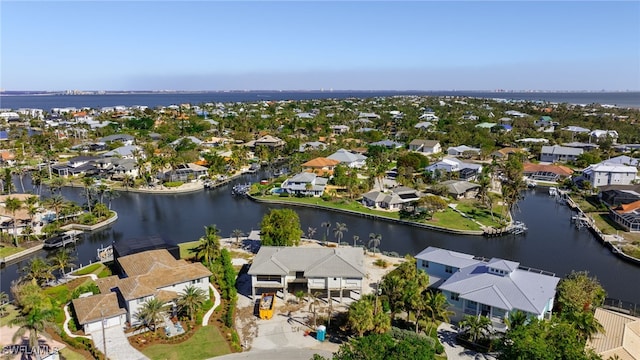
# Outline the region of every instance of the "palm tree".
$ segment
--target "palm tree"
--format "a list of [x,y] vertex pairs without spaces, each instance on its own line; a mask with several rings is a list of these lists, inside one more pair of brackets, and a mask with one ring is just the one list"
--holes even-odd
[[463,319],[459,324],[462,331],[468,335],[471,341],[475,343],[477,340],[489,334],[490,334],[492,324],[490,319],[487,317],[479,314],[475,316],[473,315],[466,315]]
[[373,252],[375,253],[377,252],[377,248],[380,244],[382,239],[382,234],[369,233],[369,247],[371,247],[373,243]]
[[365,332],[371,330],[374,326],[373,318],[374,314],[374,304],[368,299],[361,299],[350,304],[347,316],[347,320],[351,329],[358,333],[359,338],[363,336]]
[[54,322],[55,315],[52,310],[43,310],[35,307],[31,312],[17,317],[10,321],[10,327],[17,326],[19,327],[14,334],[11,341],[15,342],[23,337],[27,333],[29,334],[28,339],[28,344],[32,349],[39,345],[39,337],[42,336],[50,338],[49,334],[46,333],[45,329],[50,328],[57,329],[57,326]]
[[218,230],[215,224],[214,225],[206,226],[205,229],[205,236],[200,239],[200,243],[195,249],[196,257],[206,264],[210,264],[212,260],[216,258],[219,252],[220,245],[219,244],[219,228]]
[[313,239],[313,237],[315,234],[317,230],[316,228],[312,227],[308,227],[307,231],[307,235],[309,239]]
[[133,315],[144,324],[151,330],[155,333],[157,330],[157,323],[163,320],[163,313],[167,312],[168,308],[164,303],[157,299],[158,298],[153,297],[145,302],[142,307]]
[[334,235],[336,239],[337,244],[339,245],[342,239],[344,234],[343,233],[348,231],[348,229],[345,223],[342,223],[336,222],[336,227],[334,230]]
[[327,221],[321,224],[321,227],[326,227],[326,231],[323,240],[326,241],[329,235],[329,229],[331,226],[331,222]]
[[5,201],[5,208],[12,214],[13,222],[13,230],[14,244],[17,248],[18,245],[17,230],[17,220],[15,215],[18,210],[22,208],[23,203],[18,198],[8,197]]
[[21,271],[23,275],[22,280],[25,281],[34,281],[38,284],[41,285],[47,281],[54,279],[54,277],[51,272],[51,266],[44,258],[40,257],[35,257],[30,260],[25,267],[22,268]]
[[359,236],[357,235],[353,235],[353,247],[356,247],[356,245],[359,240]]
[[527,315],[523,312],[518,310],[515,311],[511,312],[507,318],[506,317],[505,322],[506,324],[509,329],[514,329],[524,325],[527,323],[528,319]]
[[49,184],[52,193],[58,192],[59,193],[61,188],[64,187],[64,186],[66,182],[64,178],[57,176],[52,179],[51,178],[50,185]]
[[432,292],[427,292],[426,297],[425,295],[426,315],[431,319],[431,324],[428,329],[427,334],[430,335],[431,325],[436,325],[437,321],[450,322],[450,316],[454,314],[453,312],[448,309],[449,305],[445,295],[440,292],[436,293]]
[[241,231],[243,230],[238,229],[234,229],[231,234],[231,236],[236,238],[236,245],[239,246],[239,241],[240,237],[245,236],[245,234]]
[[65,204],[65,199],[60,195],[58,194],[46,199],[44,202],[45,207],[49,208],[54,210],[56,217],[56,223],[59,219],[59,215],[60,211],[64,206]]
[[0,316],[4,316],[5,312],[6,305],[8,304],[9,298],[8,294],[3,291],[0,291]]
[[53,268],[59,270],[62,276],[64,276],[66,268],[72,266],[73,262],[77,260],[71,253],[70,251],[65,249],[61,249],[55,253],[55,254],[51,259],[51,264]]
[[319,298],[320,294],[318,293],[309,293],[309,305],[308,309],[313,315],[313,323],[314,329],[317,325],[317,313],[319,309],[321,303]]
[[90,177],[83,177],[82,182],[85,187],[85,194],[87,201],[88,210],[90,213],[92,212],[91,207],[91,202],[92,202],[90,189],[92,188],[96,180]]
[[584,341],[591,340],[594,335],[598,333],[604,333],[604,328],[601,323],[597,320],[592,312],[587,310],[587,311],[568,312],[567,316],[574,325],[580,336]]
[[108,201],[108,209],[111,210],[111,208],[112,200],[118,198],[120,195],[121,194],[117,191],[110,188],[105,191],[104,196],[105,196],[107,201]]
[[128,191],[128,188],[133,186],[135,183],[135,182],[132,176],[127,174],[125,174],[123,179],[122,182],[124,186],[126,191]]
[[200,288],[191,285],[186,287],[177,300],[177,304],[179,311],[184,312],[189,316],[190,320],[193,322],[195,314],[202,306],[207,299],[205,291]]
[[97,191],[99,196],[99,201],[100,203],[104,203],[104,197],[106,193],[109,189],[107,185],[103,184],[101,184],[97,187]]

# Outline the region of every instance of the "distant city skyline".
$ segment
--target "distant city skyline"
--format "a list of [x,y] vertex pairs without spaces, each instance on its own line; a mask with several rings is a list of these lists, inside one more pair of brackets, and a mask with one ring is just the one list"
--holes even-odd
[[0,88],[6,91],[131,90],[219,91],[226,90],[453,90],[640,91],[640,2],[636,1],[447,1],[358,1],[344,2],[322,1],[189,1],[48,1],[44,2],[3,0],[0,6]]

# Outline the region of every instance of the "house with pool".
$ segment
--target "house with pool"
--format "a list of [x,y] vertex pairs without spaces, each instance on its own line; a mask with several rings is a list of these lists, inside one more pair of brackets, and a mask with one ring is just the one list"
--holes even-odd
[[313,173],[301,172],[286,180],[281,185],[280,190],[275,191],[275,193],[280,193],[285,192],[295,196],[311,196],[318,197],[322,196],[328,180],[327,178],[320,177]]
[[518,262],[495,258],[488,259],[471,255],[434,247],[428,247],[416,256],[417,268],[426,272],[429,276],[429,288],[440,291],[445,295],[454,313],[450,320],[459,321],[466,315],[479,315],[488,317],[496,330],[506,330],[505,320],[511,312],[519,311],[525,313],[528,317],[542,319],[549,317],[553,308],[557,285],[560,279],[552,273],[520,266]]

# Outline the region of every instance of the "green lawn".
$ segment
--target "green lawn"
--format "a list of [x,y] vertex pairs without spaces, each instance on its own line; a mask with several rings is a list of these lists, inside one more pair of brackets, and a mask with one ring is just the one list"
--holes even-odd
[[86,358],[82,355],[81,354],[74,351],[69,347],[71,346],[67,346],[59,351],[60,354],[67,360],[86,360]]
[[475,220],[485,225],[497,228],[501,227],[501,223],[502,217],[500,211],[502,211],[502,207],[494,207],[494,213],[492,218],[491,212],[487,209],[483,207],[478,206],[477,201],[465,201],[457,204],[456,208],[466,214],[470,216]]
[[438,212],[434,214],[433,219],[427,221],[424,223],[450,229],[463,230],[472,230],[476,231],[481,230],[480,226],[471,220],[463,217],[458,213],[449,208],[443,212]]
[[368,214],[395,219],[399,219],[399,212],[391,212],[375,210],[370,209],[357,202],[346,200],[326,201],[320,198],[312,197],[283,197],[271,195],[265,196],[257,196],[258,199],[273,200],[295,203],[308,204],[322,206],[330,208],[353,211]]
[[4,247],[0,247],[0,258],[3,258],[7,256],[15,254],[24,250],[26,250],[25,248],[9,246],[9,247],[2,246]]
[[180,251],[180,258],[183,259],[190,259],[194,257],[196,255],[191,250],[199,245],[200,241],[196,240],[197,241],[186,242],[178,244]]
[[79,276],[84,275],[86,275],[94,273],[96,274],[100,272],[104,266],[103,264],[99,263],[95,263],[91,265],[90,265],[79,270],[73,273],[73,275]]
[[166,360],[179,360],[183,359],[188,360],[206,359],[231,353],[230,348],[217,327],[213,326],[207,326],[201,328],[189,339],[182,343],[176,344],[164,344],[152,345],[142,351],[147,357],[153,360],[159,359]]

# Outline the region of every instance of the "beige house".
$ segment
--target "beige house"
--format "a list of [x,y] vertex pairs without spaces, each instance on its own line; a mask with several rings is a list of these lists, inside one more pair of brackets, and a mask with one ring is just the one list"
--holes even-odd
[[[125,306],[126,319],[131,325],[139,322],[135,315],[145,302],[155,297],[165,303],[172,304],[188,286],[194,286],[203,290],[208,298],[209,290],[209,277],[213,274],[200,263],[189,263],[184,260],[177,260],[165,249],[158,249],[125,256],[118,258],[117,262],[122,271],[124,277],[120,278],[116,275],[105,278],[97,279],[96,283],[100,290],[101,294],[88,297],[79,304],[83,306],[85,302],[97,303],[99,301],[113,301],[108,298],[106,300],[94,299],[94,297],[110,294],[117,294],[117,301]],[[89,315],[89,324],[93,317]],[[80,318],[78,313],[76,308],[76,315]]]
[[624,314],[601,308],[597,308],[595,312],[595,317],[602,325],[604,329],[604,333],[599,333],[595,335],[588,341],[586,346],[592,349],[604,359],[616,358],[622,360],[640,360],[640,318]]
[[116,326],[124,326],[127,320],[127,311],[119,307],[118,303],[117,294],[113,292],[95,295],[87,297],[76,298],[72,302],[73,306],[78,322],[83,328],[85,335],[101,329],[104,321],[104,328]]

